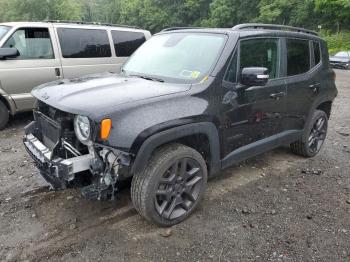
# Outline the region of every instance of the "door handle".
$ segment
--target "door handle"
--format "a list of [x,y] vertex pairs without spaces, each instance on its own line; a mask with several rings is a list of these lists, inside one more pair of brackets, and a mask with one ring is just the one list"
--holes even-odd
[[270,94],[270,98],[277,99],[278,100],[280,98],[285,96],[287,94],[284,92],[278,92],[280,93],[276,93]]
[[60,68],[55,68],[55,73],[57,78],[60,78],[61,77],[61,73]]
[[316,83],[314,84],[310,84],[309,87],[311,89],[315,92],[317,92],[320,86],[320,83]]

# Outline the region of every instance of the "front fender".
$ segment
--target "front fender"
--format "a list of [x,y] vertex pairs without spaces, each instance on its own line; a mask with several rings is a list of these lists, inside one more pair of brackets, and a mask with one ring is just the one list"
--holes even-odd
[[156,148],[160,146],[168,143],[175,140],[191,135],[202,134],[207,136],[209,142],[211,155],[211,167],[210,174],[213,174],[220,170],[220,148],[218,131],[216,127],[213,123],[209,122],[202,122],[198,123],[194,123],[176,127],[166,130],[160,132],[153,135],[149,137],[144,141],[136,154],[135,160],[131,168],[131,174],[134,174],[143,170],[144,170],[153,152]]

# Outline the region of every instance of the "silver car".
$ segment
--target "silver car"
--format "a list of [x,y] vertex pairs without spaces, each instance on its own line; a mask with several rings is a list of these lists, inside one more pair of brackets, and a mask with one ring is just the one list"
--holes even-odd
[[151,36],[151,32],[131,27],[123,27],[111,25],[102,25],[78,23],[52,22],[14,22],[0,24],[0,129],[5,127],[10,116],[18,112],[32,110],[34,103],[34,99],[30,93],[33,87],[51,81],[64,78],[73,78],[88,74],[104,72],[119,72],[122,64],[137,48]]

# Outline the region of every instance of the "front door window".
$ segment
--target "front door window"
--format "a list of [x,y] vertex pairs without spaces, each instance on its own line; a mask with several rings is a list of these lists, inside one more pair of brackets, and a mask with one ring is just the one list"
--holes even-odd
[[16,48],[19,52],[20,55],[16,58],[21,60],[30,59],[54,59],[54,55],[51,41],[49,32],[47,28],[21,28],[16,31],[6,42],[2,47],[9,48]]
[[246,40],[241,42],[240,49],[240,73],[243,68],[250,67],[264,67],[268,69],[270,75],[270,79],[275,79],[278,75],[279,62],[278,47],[278,39],[252,39]]

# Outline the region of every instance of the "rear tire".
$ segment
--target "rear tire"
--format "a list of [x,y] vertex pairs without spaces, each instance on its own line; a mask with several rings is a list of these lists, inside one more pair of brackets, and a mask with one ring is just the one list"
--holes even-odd
[[315,110],[315,111],[312,117],[304,131],[303,135],[301,139],[295,142],[290,145],[292,152],[298,155],[309,158],[314,156],[318,154],[324,143],[327,134],[328,122],[328,116],[324,111],[320,110]]
[[189,147],[179,144],[171,144],[158,149],[152,156],[145,170],[134,175],[131,187],[131,196],[134,206],[141,216],[142,216],[148,221],[163,227],[168,227],[180,223],[191,215],[201,201],[206,188],[207,178],[207,169],[205,161],[199,152]]
[[4,129],[6,126],[9,120],[9,111],[5,104],[1,101],[0,102],[0,130]]

